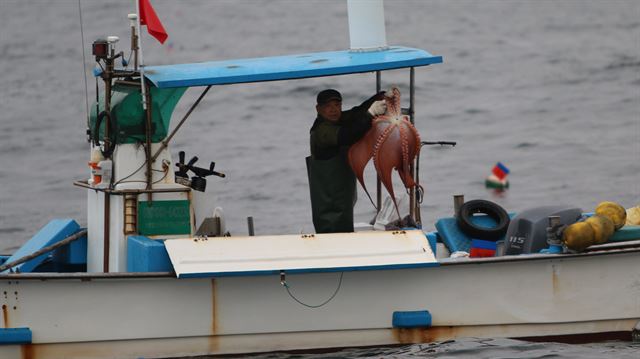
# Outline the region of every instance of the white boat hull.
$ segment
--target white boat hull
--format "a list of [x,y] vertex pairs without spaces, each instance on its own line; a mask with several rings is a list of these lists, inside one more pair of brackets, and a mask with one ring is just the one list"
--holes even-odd
[[[0,278],[0,300],[3,306],[2,324],[7,328],[29,328],[32,333],[32,344],[0,346],[0,358],[49,358],[72,357],[83,358],[120,357],[127,358],[239,353],[429,342],[466,337],[541,337],[622,332],[630,333],[640,319],[640,251],[627,249],[570,256],[537,255],[451,262],[438,267],[345,272],[337,295],[326,305],[314,309],[303,306],[291,298],[276,275],[237,277],[182,279],[165,276],[76,274],[72,275],[5,275]],[[286,279],[292,294],[299,300],[308,304],[320,304],[336,291],[341,273],[289,274]],[[411,329],[392,328],[393,311],[429,310],[433,318],[432,327]]]

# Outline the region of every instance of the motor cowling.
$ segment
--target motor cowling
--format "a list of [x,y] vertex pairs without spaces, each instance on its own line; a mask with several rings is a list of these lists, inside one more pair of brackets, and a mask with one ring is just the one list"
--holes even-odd
[[530,209],[523,211],[513,218],[511,220],[505,236],[504,255],[512,255],[538,253],[543,249],[548,248],[547,237],[547,228],[549,224],[548,216],[559,216],[561,225],[569,225],[578,221],[582,215],[582,209],[568,206],[544,206]]

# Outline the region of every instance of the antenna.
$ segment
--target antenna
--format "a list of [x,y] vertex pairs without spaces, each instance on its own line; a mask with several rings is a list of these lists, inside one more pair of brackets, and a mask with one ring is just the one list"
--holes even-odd
[[350,49],[353,51],[375,51],[382,50],[387,48],[385,23],[383,0],[348,0],[347,6],[348,6],[349,31],[350,37]]
[[127,15],[130,22],[131,34],[131,50],[134,56],[134,71],[138,71],[138,43],[137,38],[138,34],[136,32],[137,19],[138,17],[136,13],[131,13]]
[[142,39],[140,27],[141,27],[140,18],[140,2],[135,0],[136,6],[136,12],[137,38],[137,52],[139,64],[141,88],[142,106],[146,113],[148,104],[147,103],[146,86],[144,80],[144,65],[142,45]]

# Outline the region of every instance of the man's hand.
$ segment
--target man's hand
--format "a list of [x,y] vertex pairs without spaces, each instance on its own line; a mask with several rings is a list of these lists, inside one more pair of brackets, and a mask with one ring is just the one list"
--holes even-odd
[[385,113],[387,108],[386,103],[384,100],[374,102],[369,108],[368,111],[371,115],[375,117],[376,116],[381,115]]

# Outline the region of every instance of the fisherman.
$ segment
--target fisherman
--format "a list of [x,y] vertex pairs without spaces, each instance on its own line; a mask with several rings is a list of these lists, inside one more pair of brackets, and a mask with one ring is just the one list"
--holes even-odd
[[386,105],[383,91],[368,99],[358,106],[346,111],[342,111],[342,95],[335,89],[326,89],[317,94],[317,117],[310,131],[310,139],[311,155],[306,159],[310,187],[313,221],[316,233],[353,232],[353,210],[356,200],[356,179],[347,161],[347,152],[349,147],[363,137],[371,127],[371,122],[374,117],[385,113]]

